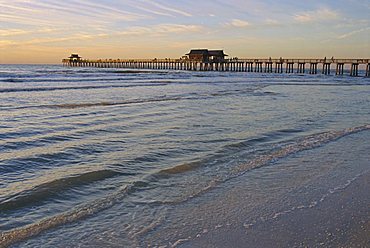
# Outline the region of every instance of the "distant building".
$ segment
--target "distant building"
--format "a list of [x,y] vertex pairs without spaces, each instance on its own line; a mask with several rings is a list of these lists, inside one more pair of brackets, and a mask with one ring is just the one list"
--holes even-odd
[[71,54],[71,56],[69,58],[70,61],[73,62],[77,62],[81,60],[81,57],[77,54]]
[[223,53],[225,52],[222,50],[218,50],[198,49],[193,49],[187,54],[190,60],[195,60],[205,62],[220,62],[224,61],[226,56],[229,56]]

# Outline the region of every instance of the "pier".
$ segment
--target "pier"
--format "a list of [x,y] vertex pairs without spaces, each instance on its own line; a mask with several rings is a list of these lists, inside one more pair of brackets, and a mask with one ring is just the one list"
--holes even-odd
[[[284,58],[274,59],[270,58],[266,59],[224,59],[225,54],[221,53],[222,57],[213,57],[214,53],[211,57],[202,57],[187,54],[189,57],[178,59],[97,59],[95,60],[83,59],[76,54],[72,54],[68,59],[62,59],[63,66],[74,67],[118,68],[135,69],[168,70],[208,71],[244,72],[267,73],[281,73],[316,74],[320,73],[328,75],[335,71],[335,75],[344,75],[346,66],[349,70],[349,75],[354,77],[361,76],[370,77],[370,59],[306,59],[282,59]],[[359,70],[360,65],[365,68],[363,75],[360,75]],[[197,51],[206,51],[204,50],[194,50]]]

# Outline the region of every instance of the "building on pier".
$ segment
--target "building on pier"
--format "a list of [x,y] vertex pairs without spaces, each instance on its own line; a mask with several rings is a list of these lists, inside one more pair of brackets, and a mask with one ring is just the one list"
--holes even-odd
[[81,57],[77,54],[72,54],[70,55],[72,56],[68,57],[71,63],[72,62],[80,62],[81,61]]
[[223,50],[218,50],[198,49],[193,49],[187,54],[186,54],[190,60],[193,60],[203,62],[221,62],[225,61],[225,57],[229,56],[225,54]]

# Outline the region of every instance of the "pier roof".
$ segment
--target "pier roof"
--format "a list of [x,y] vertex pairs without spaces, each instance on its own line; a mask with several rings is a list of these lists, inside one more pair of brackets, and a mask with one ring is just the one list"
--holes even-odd
[[229,56],[225,54],[223,50],[209,50],[208,53],[209,56]]
[[229,56],[225,54],[223,50],[216,50],[200,49],[193,49],[187,54],[185,55],[194,55],[196,54],[201,55],[205,54],[203,55],[214,56]]
[[72,55],[68,58],[82,58],[77,54],[70,54]]
[[208,49],[193,49],[187,54],[185,55],[200,54],[208,54],[209,50],[208,52]]

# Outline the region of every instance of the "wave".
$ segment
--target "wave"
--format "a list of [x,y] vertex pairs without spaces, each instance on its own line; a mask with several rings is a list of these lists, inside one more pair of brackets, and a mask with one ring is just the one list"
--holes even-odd
[[74,70],[75,69],[69,70],[47,70],[49,69],[41,70],[36,70],[33,72],[40,73],[44,73],[53,75],[54,74],[76,74],[85,73],[92,74],[113,73],[134,74],[142,73],[161,74],[168,74],[173,72],[175,71],[161,71],[148,69],[146,70],[139,70],[141,69],[134,70],[126,69],[128,70],[116,69],[118,70],[113,70],[110,68],[84,68],[86,69]]
[[124,101],[106,102],[98,102],[76,103],[56,104],[34,105],[28,106],[24,106],[12,108],[13,109],[33,109],[40,108],[61,109],[68,109],[87,108],[91,107],[108,106],[113,106],[126,105],[135,104],[150,103],[157,102],[176,101],[180,100],[199,99],[199,98],[182,97],[178,96],[180,97],[167,97],[159,98],[141,99],[137,99]]
[[[249,93],[253,95],[257,93],[254,93],[255,89],[250,89],[243,91],[222,91],[217,93],[203,94],[179,95],[174,96],[170,97],[166,96],[160,96],[155,98],[143,99],[136,99],[123,101],[105,102],[96,102],[76,103],[54,104],[36,105],[16,107],[11,109],[18,109],[41,108],[67,109],[86,108],[90,107],[109,106],[125,105],[146,103],[161,102],[171,101],[186,100],[195,100],[206,99],[211,97],[215,97],[227,95],[232,95],[236,93],[240,93],[245,94]],[[263,92],[258,95],[270,95],[270,92]]]
[[285,139],[290,136],[295,134],[304,132],[304,129],[296,128],[291,128],[289,129],[283,129],[266,132],[258,136],[253,136],[247,140],[243,140],[239,142],[233,143],[225,146],[223,149],[222,153],[233,153],[243,149],[255,147],[261,144],[265,145],[273,142],[277,142],[277,140],[284,139]]
[[[242,94],[249,94],[253,96],[260,96],[279,95],[278,93],[270,92],[259,92],[257,91],[267,86],[259,86],[241,90],[225,90],[216,92],[208,93],[198,93],[184,94],[169,96],[164,95],[153,98],[141,99],[135,99],[122,101],[106,102],[94,102],[76,103],[54,104],[23,106],[12,108],[13,109],[45,108],[68,109],[84,108],[103,106],[112,106],[123,105],[136,104],[158,102],[172,101],[185,100],[198,100],[229,95]],[[116,86],[119,87],[126,87],[143,86],[147,86],[148,84],[124,86]],[[167,85],[167,83],[158,83],[152,85],[156,86],[160,86]],[[110,86],[98,87],[101,88],[113,88]]]
[[159,175],[167,174],[168,175],[172,175],[184,173],[190,171],[191,171],[202,166],[202,161],[196,161],[194,162],[181,164],[171,168],[164,169],[158,172]]
[[369,82],[368,81],[358,82],[348,83],[350,82],[340,83],[308,83],[303,81],[301,82],[293,82],[283,83],[277,82],[272,84],[274,85],[285,86],[322,86],[327,87],[338,86],[342,87],[343,86],[369,86]]
[[[71,210],[42,220],[36,223],[1,233],[0,238],[3,246],[8,246],[12,244],[29,238],[37,235],[44,231],[66,224],[72,223],[91,216],[120,202],[130,193],[135,192],[148,186],[154,180],[160,180],[163,175],[167,176],[184,173],[200,168],[202,165],[201,161],[192,163],[184,164],[156,172],[157,178],[154,174],[147,180],[137,181],[118,190],[114,193],[104,198],[98,199],[92,202],[82,205]],[[183,199],[175,202],[164,202],[161,204],[177,204],[188,200],[204,193],[222,183],[239,176],[249,171],[269,164],[275,161],[289,156],[299,152],[319,147],[327,143],[335,141],[343,137],[360,132],[370,130],[370,124],[361,126],[348,128],[337,131],[331,131],[310,135],[288,143],[267,153],[252,159],[249,162],[240,164],[232,169],[233,173],[223,180],[217,178],[209,182],[207,186],[195,192]]]
[[98,212],[108,208],[112,206],[121,199],[124,198],[131,187],[129,186],[124,187],[118,192],[108,197],[104,198],[104,200],[98,200],[94,202],[77,207],[71,210],[55,216],[48,218],[46,218],[36,223],[32,224],[6,232],[0,233],[1,247],[5,247],[9,246],[14,243],[22,241],[39,234],[44,231],[46,231],[59,226],[70,223],[89,217]]
[[[157,78],[147,78],[143,79],[138,77],[117,77],[119,76],[113,77],[108,77],[104,75],[90,75],[92,76],[78,77],[65,77],[61,78],[47,77],[42,77],[36,78],[32,77],[26,78],[16,78],[0,79],[0,82],[15,83],[21,83],[21,82],[29,84],[36,83],[58,83],[56,84],[63,83],[97,83],[101,82],[106,83],[106,82],[115,83],[119,83],[131,81],[137,81],[135,82],[142,81],[146,81],[150,79],[156,80],[155,79]],[[177,79],[174,77],[166,77],[166,80],[171,80]]]
[[137,87],[158,86],[163,86],[168,85],[168,82],[161,82],[159,83],[149,82],[147,83],[138,84],[118,85],[97,85],[79,86],[59,87],[47,87],[27,88],[4,88],[0,89],[0,93],[24,92],[37,92],[50,91],[71,90],[101,89],[112,88],[126,88]]
[[126,74],[153,74],[162,75],[166,75],[172,73],[169,71],[163,71],[145,70],[119,70],[115,71],[104,71],[105,73],[109,73]]
[[8,197],[0,203],[0,212],[4,211],[15,210],[21,208],[26,207],[33,204],[38,204],[43,201],[48,199],[53,196],[69,189],[99,181],[116,176],[120,175],[121,173],[115,171],[109,170],[99,170],[65,178],[58,179],[50,182],[44,183],[33,188]]
[[52,108],[67,109],[84,108],[88,107],[107,106],[125,105],[132,104],[149,103],[154,102],[175,101],[183,99],[187,99],[186,98],[176,97],[165,97],[161,98],[143,99],[132,100],[117,102],[106,102],[86,103],[66,104],[46,105],[41,105],[37,107],[46,108]]
[[8,78],[6,79],[2,79],[0,80],[1,82],[14,83],[20,83],[24,82],[24,80],[17,78]]
[[269,163],[302,151],[316,148],[321,146],[327,143],[334,141],[351,134],[357,133],[363,131],[370,130],[370,124],[361,126],[348,128],[338,131],[331,131],[310,135],[302,138],[296,141],[291,144],[286,145],[276,150],[264,155],[262,155],[248,162],[235,167],[233,171],[236,175],[240,175],[240,173],[244,173],[251,169],[257,168]]

